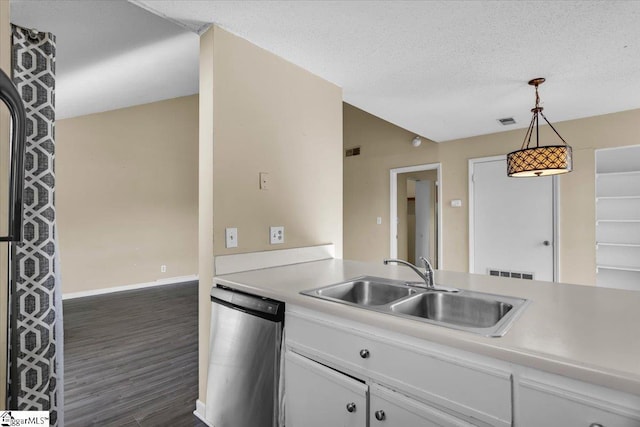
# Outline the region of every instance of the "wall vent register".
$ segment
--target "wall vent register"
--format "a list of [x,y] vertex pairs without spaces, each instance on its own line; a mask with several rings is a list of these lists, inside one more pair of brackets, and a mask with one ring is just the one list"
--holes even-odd
[[516,122],[514,118],[512,117],[506,117],[508,118],[504,118],[498,119],[498,122],[504,126],[516,124]]
[[496,269],[488,269],[489,275],[493,276],[515,278],[519,279],[532,280],[534,279],[534,273],[528,272],[522,272],[508,271]]
[[360,147],[356,147],[348,149],[347,148],[345,156],[347,157],[356,156],[360,155]]

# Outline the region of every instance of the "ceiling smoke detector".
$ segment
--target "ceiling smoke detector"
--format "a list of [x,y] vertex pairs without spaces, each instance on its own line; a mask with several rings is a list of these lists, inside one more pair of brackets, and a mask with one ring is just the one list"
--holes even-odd
[[505,118],[497,119],[499,123],[505,126],[510,125],[516,124],[516,122],[514,118],[512,117],[509,117]]

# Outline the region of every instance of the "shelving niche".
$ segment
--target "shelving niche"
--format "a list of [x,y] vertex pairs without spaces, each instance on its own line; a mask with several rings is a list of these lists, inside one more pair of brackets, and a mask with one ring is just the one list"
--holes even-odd
[[609,149],[596,150],[596,266],[597,286],[626,289],[640,290],[640,146],[632,146]]

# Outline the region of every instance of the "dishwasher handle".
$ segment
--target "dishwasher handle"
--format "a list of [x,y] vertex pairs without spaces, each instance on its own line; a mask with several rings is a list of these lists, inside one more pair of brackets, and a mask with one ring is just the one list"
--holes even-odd
[[231,308],[269,320],[277,322],[282,322],[284,318],[284,303],[274,300],[242,292],[219,285],[211,289],[211,301]]

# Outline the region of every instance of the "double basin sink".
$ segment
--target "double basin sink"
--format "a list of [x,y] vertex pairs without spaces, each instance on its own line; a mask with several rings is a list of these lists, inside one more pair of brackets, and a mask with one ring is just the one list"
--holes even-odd
[[303,292],[302,294],[326,300],[402,317],[491,337],[503,336],[521,311],[526,307],[528,301],[524,299],[464,290],[453,292],[446,292],[415,286],[416,283],[367,276],[363,276],[344,282]]

